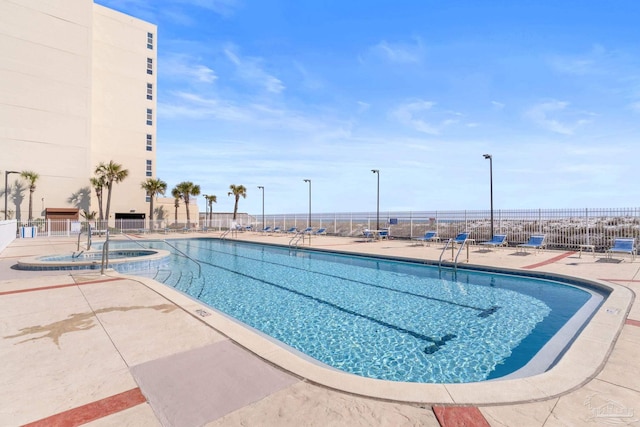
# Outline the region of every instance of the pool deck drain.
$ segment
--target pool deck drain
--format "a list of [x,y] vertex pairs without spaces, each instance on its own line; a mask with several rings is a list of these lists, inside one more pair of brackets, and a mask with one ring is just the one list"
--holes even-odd
[[[164,359],[179,362],[184,355],[203,353],[232,344],[228,337],[238,332],[231,323],[214,315],[202,317],[195,312],[206,308],[184,296],[164,293],[163,286],[131,277],[106,282],[96,273],[79,272],[71,277],[77,284],[70,284],[69,272],[18,272],[10,268],[22,254],[51,254],[50,243],[58,249],[75,246],[74,239],[54,238],[17,240],[0,254],[1,353],[3,362],[0,394],[4,403],[0,416],[0,425],[22,425],[56,416],[71,417],[91,407],[97,417],[89,425],[161,425],[161,412],[148,402],[124,405],[122,410],[111,412],[99,404],[139,387],[147,400],[157,392],[166,392],[173,384],[148,385],[163,377],[162,369],[151,376],[151,382],[141,386],[134,374],[136,367],[153,365]],[[568,365],[591,364],[597,367],[590,373],[583,371],[577,385],[547,373],[520,383],[510,381],[488,388],[485,383],[461,384],[443,390],[450,403],[445,405],[410,404],[412,391],[400,394],[402,399],[394,402],[397,392],[385,385],[380,391],[380,400],[359,396],[358,387],[346,384],[347,393],[328,385],[318,386],[332,376],[325,371],[316,380],[300,375],[309,362],[298,361],[289,374],[273,368],[287,355],[265,342],[243,354],[248,358],[232,357],[224,371],[230,376],[241,374],[249,363],[274,369],[294,382],[267,391],[265,395],[222,414],[205,415],[204,404],[193,406],[194,418],[202,411],[207,426],[246,425],[286,426],[309,425],[456,425],[436,417],[442,406],[449,413],[464,411],[481,415],[488,425],[544,425],[551,421],[565,425],[593,424],[597,414],[600,421],[637,425],[640,414],[640,365],[633,356],[640,343],[640,309],[634,301],[628,314],[624,301],[617,297],[606,302],[602,311],[607,318],[596,321],[594,337],[574,343],[581,353]],[[540,264],[535,270],[596,280],[603,277],[624,289],[639,290],[639,262],[604,263],[570,254],[560,258],[558,252],[545,251],[535,255]],[[357,243],[352,239],[324,236],[314,239],[312,246],[415,258],[438,259],[439,247],[411,247],[409,242]],[[508,256],[512,250],[502,249],[488,253],[472,253],[471,263],[480,265],[522,269],[524,258]],[[25,343],[23,338],[7,338],[26,328],[53,325],[66,331],[59,339],[59,346],[41,333]],[[616,327],[615,345],[600,364],[594,358],[594,350],[605,345],[602,339]],[[245,232],[243,238],[271,244],[278,239]],[[256,345],[255,336],[239,330],[238,341],[246,340],[246,346]],[[534,396],[516,403],[504,403],[504,395]],[[223,405],[227,395],[210,396],[214,405]],[[68,320],[74,314],[88,313],[79,324]],[[194,367],[187,383],[200,380]],[[458,409],[465,400],[475,403],[468,409]],[[186,387],[182,393],[187,397],[198,390]],[[215,376],[201,376],[207,382],[216,382]],[[608,308],[619,309],[618,313],[605,313]],[[187,237],[208,236],[195,233]],[[80,281],[92,286],[78,286]],[[249,390],[238,395],[251,395]]]

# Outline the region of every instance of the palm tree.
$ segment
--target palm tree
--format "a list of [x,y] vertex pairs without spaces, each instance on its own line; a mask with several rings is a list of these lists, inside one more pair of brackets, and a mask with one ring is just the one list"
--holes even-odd
[[206,201],[208,205],[209,211],[209,218],[208,216],[209,224],[207,225],[211,226],[212,214],[212,203],[217,203],[217,196],[215,195],[204,195]]
[[175,187],[174,187],[171,192],[171,193],[174,198],[174,224],[176,224],[177,226],[178,220],[178,213],[179,203],[182,196],[179,190]]
[[105,218],[108,222],[109,218],[111,199],[113,184],[121,182],[128,176],[129,172],[127,169],[123,169],[122,165],[116,163],[111,160],[108,164],[102,163],[99,164],[95,171],[98,178],[102,179],[107,189],[107,199],[105,213]]
[[146,191],[146,193],[150,198],[150,204],[149,227],[150,232],[153,227],[154,198],[160,194],[164,195],[167,188],[167,183],[159,179],[148,178],[147,180],[141,183],[141,187]]
[[187,228],[191,227],[190,226],[190,215],[189,208],[190,196],[196,196],[200,194],[200,186],[196,185],[189,181],[185,181],[176,185],[174,189],[179,193],[181,197],[184,201],[186,210],[187,218]]
[[29,185],[29,211],[28,222],[33,220],[32,210],[33,202],[33,193],[35,192],[36,186],[35,184],[39,177],[38,173],[31,171],[23,171],[19,174],[22,178],[27,180]]
[[237,216],[238,206],[239,201],[240,197],[246,198],[246,188],[242,185],[235,185],[233,184],[229,186],[231,191],[227,193],[229,196],[233,194],[235,197],[235,202],[233,214],[233,220],[235,221]]
[[91,185],[95,190],[96,196],[98,201],[99,213],[99,219],[101,222],[104,218],[103,211],[103,189],[106,183],[104,181],[103,177],[99,176],[90,178]]

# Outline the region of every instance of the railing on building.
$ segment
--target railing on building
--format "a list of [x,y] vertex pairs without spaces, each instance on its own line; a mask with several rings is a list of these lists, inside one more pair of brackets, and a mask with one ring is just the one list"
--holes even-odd
[[[602,251],[611,246],[614,238],[631,237],[640,240],[640,208],[576,209],[494,210],[494,234],[507,234],[507,241],[511,246],[526,242],[533,233],[542,233],[546,235],[547,247],[561,249],[576,249],[585,244],[594,245],[597,251]],[[490,239],[490,212],[486,210],[457,211],[380,212],[380,222],[390,229],[390,237],[398,239],[409,239],[424,235],[426,231],[436,230],[441,239],[453,238],[462,231],[468,231],[471,238],[478,242]],[[223,231],[229,229],[233,224],[262,226],[262,215],[241,214],[234,222],[230,214],[214,214],[210,221],[201,214],[197,223],[187,224],[164,220],[150,222],[143,220],[109,220],[108,225],[111,234],[132,233],[208,230]],[[363,230],[376,228],[377,212],[359,213],[317,213],[311,215],[311,227],[316,228],[327,228],[327,234],[339,236],[360,236]],[[18,221],[17,226],[37,226],[39,236],[70,236],[87,229],[87,222],[69,221],[36,220],[22,223]],[[265,215],[265,223],[273,228],[278,227],[284,230],[294,227],[301,229],[306,228],[309,217],[308,213],[294,214],[275,214]],[[107,229],[106,222],[90,221],[96,235]]]

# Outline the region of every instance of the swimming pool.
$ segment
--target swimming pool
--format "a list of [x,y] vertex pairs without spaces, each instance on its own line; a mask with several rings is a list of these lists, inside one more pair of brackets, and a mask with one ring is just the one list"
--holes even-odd
[[[539,372],[549,369],[604,298],[601,293],[567,284],[536,278],[458,269],[457,273],[415,263],[335,254],[213,239],[171,240],[179,249],[200,262],[203,268],[201,277],[197,277],[197,265],[180,255],[173,258],[170,269],[160,269],[154,273],[155,279],[164,282],[331,367],[366,377],[395,381],[431,383],[465,383],[537,373],[526,369],[534,359]],[[557,335],[564,335],[563,343],[551,345]],[[150,247],[163,247],[162,243],[150,243]]]

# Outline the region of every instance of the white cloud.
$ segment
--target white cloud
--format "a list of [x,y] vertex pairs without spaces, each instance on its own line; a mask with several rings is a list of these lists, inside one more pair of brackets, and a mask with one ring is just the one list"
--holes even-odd
[[372,53],[378,56],[380,56],[391,62],[398,63],[417,63],[421,61],[424,56],[424,48],[420,39],[416,38],[414,43],[390,43],[386,41],[382,41],[371,48]]
[[399,106],[391,113],[399,122],[420,132],[432,135],[439,135],[444,128],[460,122],[459,118],[463,114],[452,111],[440,111],[434,110],[435,102],[421,100],[404,104]]
[[495,101],[491,101],[492,106],[496,109],[501,110],[505,107],[505,104],[500,102]]
[[271,75],[262,69],[261,64],[262,60],[260,58],[242,57],[236,52],[236,48],[233,46],[227,46],[224,50],[224,52],[227,57],[237,68],[239,76],[246,81],[252,84],[260,86],[271,93],[280,93],[284,91],[285,87],[281,80]]
[[196,63],[196,60],[186,55],[173,55],[163,59],[161,66],[161,71],[168,75],[191,80],[202,83],[213,83],[217,78],[217,76],[213,70],[202,64]]
[[584,118],[586,116],[593,116],[593,113],[581,112],[576,112],[568,109],[570,103],[562,101],[552,100],[534,105],[529,110],[524,113],[526,117],[542,128],[553,132],[565,135],[573,135],[576,130],[580,127],[591,122],[591,120]]

